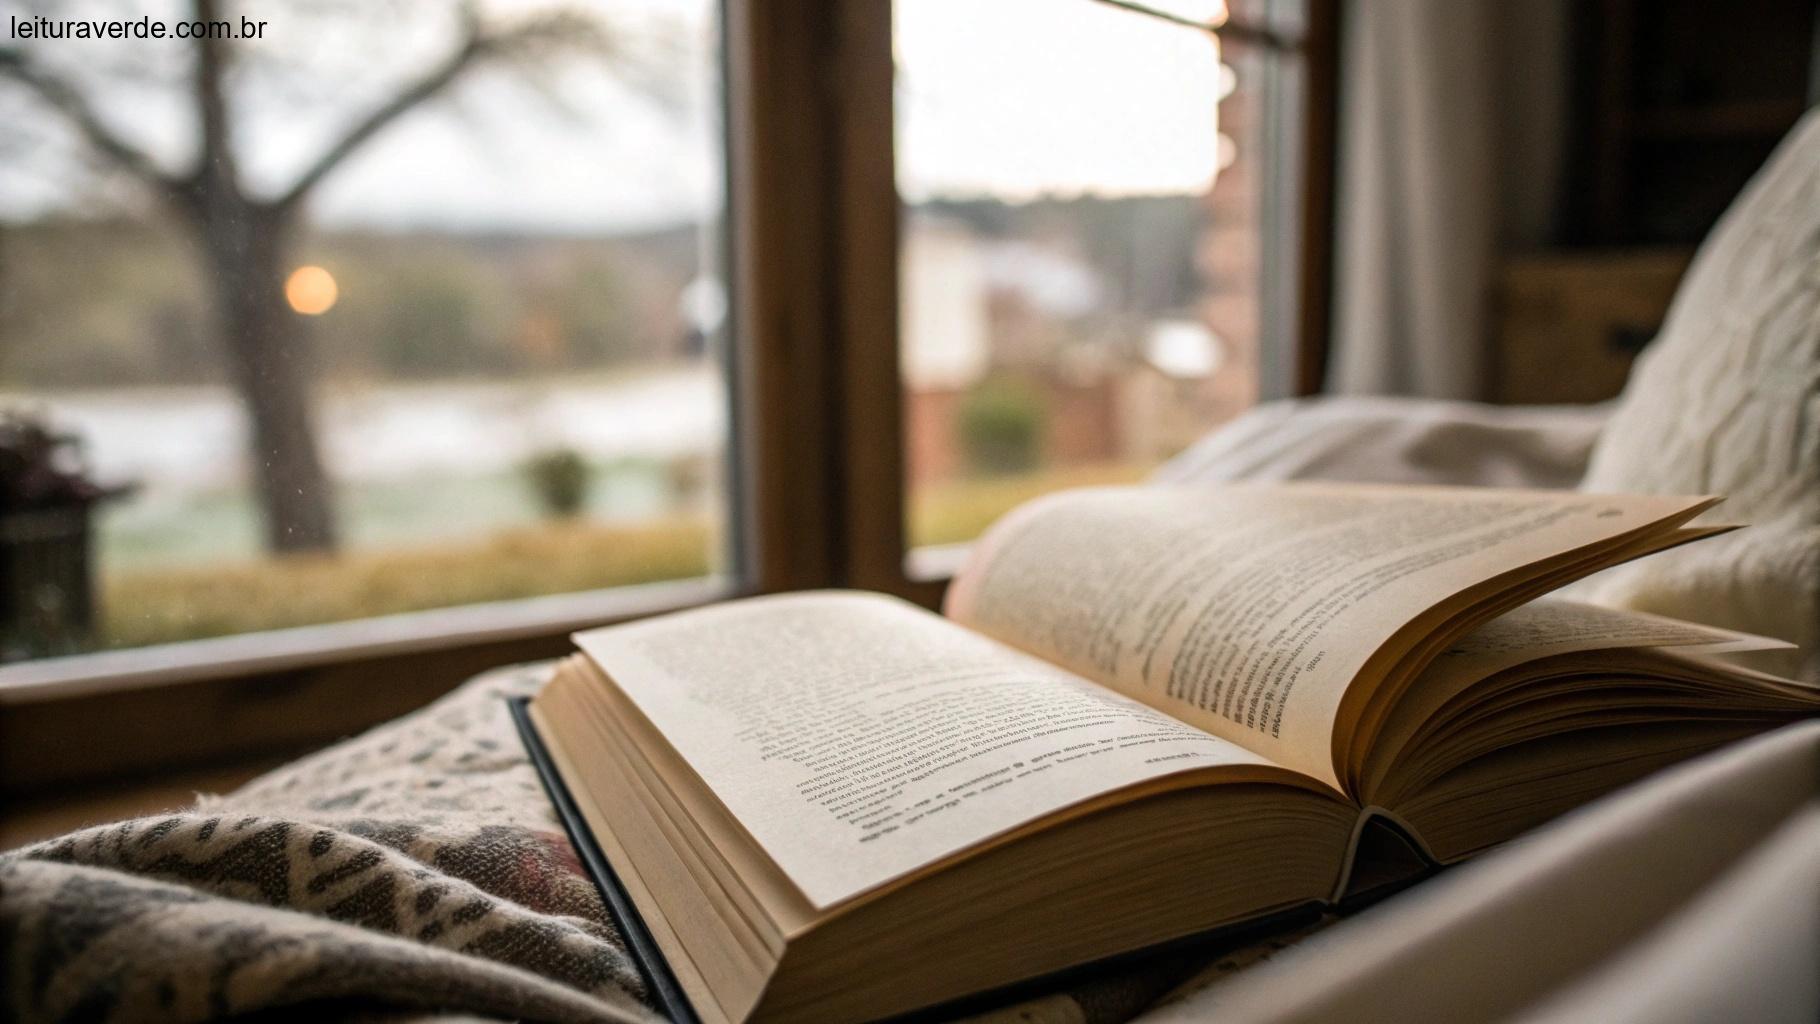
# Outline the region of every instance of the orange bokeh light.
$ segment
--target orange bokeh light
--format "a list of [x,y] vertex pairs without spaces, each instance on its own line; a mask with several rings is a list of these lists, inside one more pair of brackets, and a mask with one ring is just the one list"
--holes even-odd
[[312,265],[305,265],[297,268],[289,276],[284,287],[286,299],[292,309],[301,314],[314,316],[323,314],[335,305],[338,298],[338,286],[333,276],[323,267]]

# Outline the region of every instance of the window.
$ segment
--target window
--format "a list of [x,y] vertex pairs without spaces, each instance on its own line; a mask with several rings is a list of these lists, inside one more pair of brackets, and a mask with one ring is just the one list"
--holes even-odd
[[[197,2],[269,23],[223,71],[224,119],[193,104],[196,47],[17,39],[0,45],[0,155],[0,401],[82,441],[95,490],[67,449],[11,420],[5,445],[49,447],[51,490],[92,509],[93,586],[17,587],[20,546],[71,528],[0,508],[0,642],[17,661],[0,669],[0,793],[302,749],[409,710],[484,668],[566,652],[569,630],[735,594],[846,585],[939,600],[939,557],[905,568],[912,546],[965,540],[1015,500],[1066,483],[1137,477],[1213,421],[1312,378],[1298,352],[1320,307],[1326,122],[1318,78],[1332,58],[1332,0],[1234,0],[1246,39],[1226,42],[1098,0],[994,0],[668,0],[484,0],[478,28],[527,32],[442,78],[473,26],[439,6]],[[268,210],[219,222],[243,231],[215,260],[169,172],[193,166],[207,124],[236,125],[235,170],[250,196],[277,196],[340,151],[276,232]],[[214,344],[218,301],[262,294],[283,338],[309,338],[312,362],[235,375],[235,347]],[[1025,79],[1062,89],[1041,65],[1105,51],[1124,69],[1081,74],[1133,111],[1086,120],[1008,91]],[[1090,127],[1129,148],[1133,131],[1192,136],[1177,167],[1088,159]],[[314,505],[263,492],[252,409],[287,451],[275,479],[328,498]],[[40,579],[82,579],[68,546],[32,549]],[[1152,61],[1198,86],[1158,101]],[[1009,168],[976,152],[992,144],[1028,155]],[[197,722],[176,742],[144,721]],[[313,397],[307,432],[283,398]]]
[[[1234,0],[1232,17],[1257,31],[1233,42],[1151,13],[1100,2],[921,0],[896,6],[898,182],[906,206],[899,261],[909,542],[918,546],[966,541],[1015,503],[1057,487],[1134,480],[1264,395],[1288,394],[1298,222],[1299,152],[1297,67],[1286,41],[1300,37],[1303,3]],[[1220,4],[1165,4],[1202,23],[1227,17]]]
[[591,0],[558,4],[494,1],[466,22],[455,5],[216,4],[231,39],[78,39],[61,16],[123,17],[177,31],[190,5],[55,8],[0,56],[0,103],[10,135],[0,157],[0,457],[15,460],[0,496],[0,660],[38,658],[725,573],[727,408],[719,19],[715,0]]

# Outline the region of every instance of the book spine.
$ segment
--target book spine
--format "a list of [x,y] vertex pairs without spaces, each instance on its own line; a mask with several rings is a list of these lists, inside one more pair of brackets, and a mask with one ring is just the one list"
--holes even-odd
[[1438,871],[1438,864],[1412,827],[1398,815],[1382,807],[1370,806],[1361,811],[1350,837],[1346,857],[1329,902],[1342,912],[1350,912],[1399,891]]

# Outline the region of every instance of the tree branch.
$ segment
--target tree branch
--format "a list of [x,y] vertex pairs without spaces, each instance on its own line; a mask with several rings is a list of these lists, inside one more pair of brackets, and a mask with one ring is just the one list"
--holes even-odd
[[604,41],[597,26],[588,18],[562,13],[547,15],[504,30],[485,31],[471,11],[466,16],[462,43],[437,66],[365,116],[325,150],[272,205],[281,210],[297,205],[320,181],[367,142],[405,114],[441,93],[470,69],[491,59],[526,54],[543,45],[600,46]]
[[[201,132],[198,164],[194,173],[195,201],[201,204],[237,199],[241,193],[225,84],[230,56],[227,42],[210,34],[196,41],[196,62],[193,88]],[[217,0],[194,0],[193,20],[207,25],[222,20]]]
[[183,186],[181,181],[162,170],[148,154],[117,134],[103,123],[84,97],[69,83],[33,64],[24,52],[14,48],[0,48],[0,77],[20,83],[60,114],[88,145],[120,168],[154,189],[166,200],[180,200]]

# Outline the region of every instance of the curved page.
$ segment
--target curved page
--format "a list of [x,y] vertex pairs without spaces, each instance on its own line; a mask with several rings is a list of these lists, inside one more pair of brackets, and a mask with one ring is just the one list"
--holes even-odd
[[853,593],[817,593],[752,599],[576,635],[576,642],[635,704],[813,905],[826,908],[1060,809],[1142,782],[1186,771],[1228,767],[1237,779],[1297,779],[1256,754],[1165,716],[1144,705],[893,598]]
[[953,620],[1114,688],[1303,773],[1339,787],[1332,751],[1337,718],[1348,687],[1374,683],[1359,677],[1369,658],[1418,616],[1468,589],[1564,553],[1690,515],[1712,499],[1470,489],[1295,484],[1090,489],[1063,493],[1024,505],[990,529],[949,591],[947,612]]

